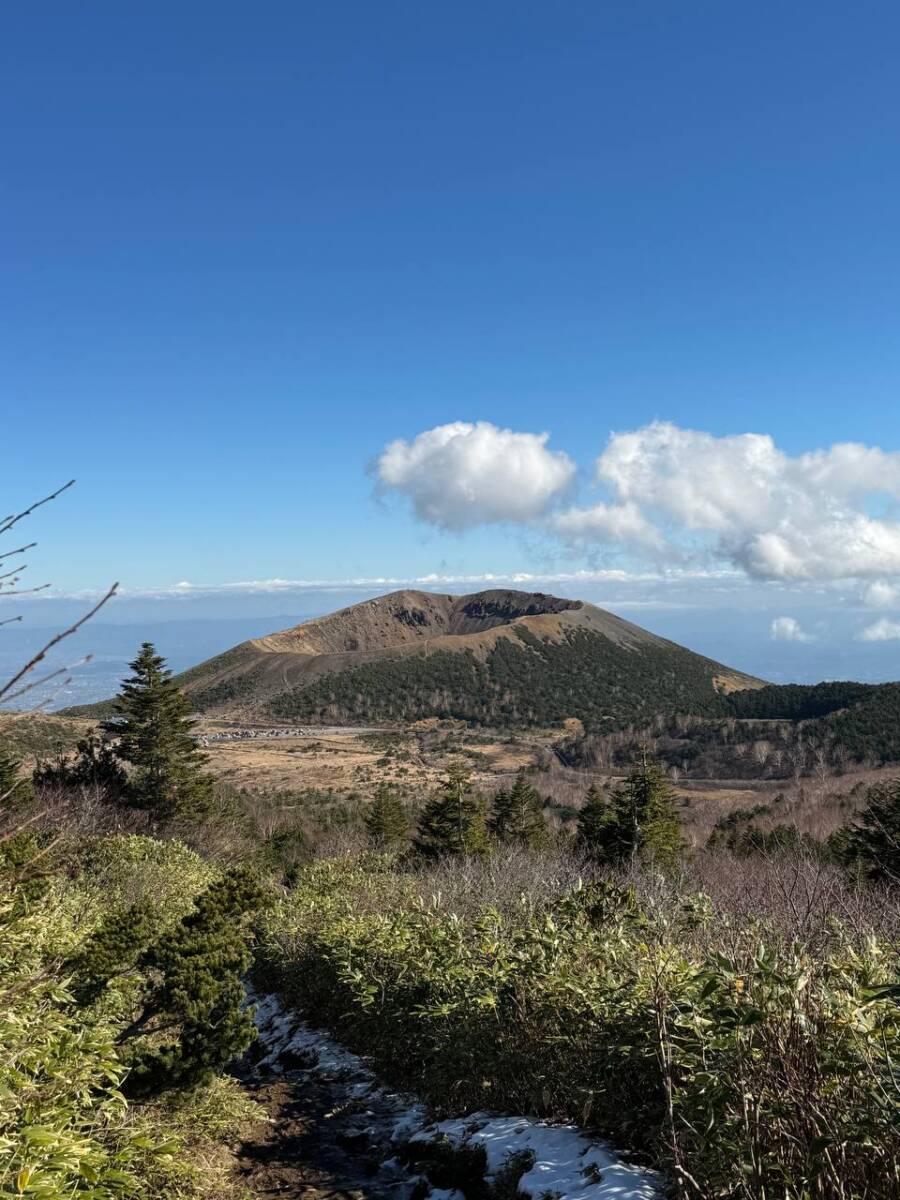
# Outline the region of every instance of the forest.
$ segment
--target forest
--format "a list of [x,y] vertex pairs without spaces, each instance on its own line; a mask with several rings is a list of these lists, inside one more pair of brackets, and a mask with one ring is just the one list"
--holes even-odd
[[591,729],[608,730],[652,718],[659,711],[717,712],[721,706],[710,682],[716,665],[673,645],[628,647],[585,631],[572,631],[561,640],[542,640],[517,627],[518,643],[499,639],[483,662],[470,652],[437,651],[430,654],[375,662],[331,675],[277,697],[268,703],[271,716],[283,719],[410,722],[430,715],[463,720],[490,727],[548,726],[575,716]]

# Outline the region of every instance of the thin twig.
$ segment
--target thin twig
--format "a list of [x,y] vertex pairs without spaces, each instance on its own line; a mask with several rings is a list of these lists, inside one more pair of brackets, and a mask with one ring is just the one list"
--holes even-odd
[[15,555],[23,553],[35,547],[37,543],[33,542],[11,550],[0,553],[0,560],[6,559]]
[[5,591],[2,593],[4,597],[30,595],[45,590],[51,586],[50,582],[45,584],[28,589],[14,589]]
[[17,683],[41,661],[45,658],[48,652],[66,638],[72,635],[98,612],[116,593],[119,583],[114,583],[96,605],[65,630],[51,638],[38,653],[33,656],[0,690],[0,699],[7,695]]
[[53,500],[74,485],[76,480],[72,479],[54,492],[33,504],[28,508],[19,513],[3,519],[0,523],[0,535],[8,531],[11,527],[43,505]]
[[[6,697],[7,702],[17,698],[52,680],[68,674],[71,671],[90,662],[94,656],[87,655],[78,662],[63,666],[29,683]],[[72,681],[70,677],[66,682]]]

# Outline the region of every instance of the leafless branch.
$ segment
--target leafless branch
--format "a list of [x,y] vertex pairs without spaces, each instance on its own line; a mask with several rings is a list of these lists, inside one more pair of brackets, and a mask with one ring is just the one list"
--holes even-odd
[[4,597],[11,596],[15,596],[30,595],[45,590],[51,586],[50,582],[28,589],[14,589],[5,591],[2,593]]
[[71,636],[98,612],[116,593],[119,585],[115,582],[100,600],[88,611],[65,630],[55,635],[4,685],[0,689],[0,699],[6,697],[25,675],[35,668],[46,657],[47,653],[65,639]]
[[6,559],[15,555],[23,553],[35,547],[37,543],[33,542],[11,550],[0,553],[0,560]]
[[53,500],[74,485],[76,480],[72,479],[51,494],[36,502],[22,512],[0,519],[0,535],[7,532],[14,525],[32,513],[41,506]]
[[19,689],[6,696],[7,702],[15,699],[53,680],[67,675],[71,671],[90,662],[93,656],[88,654],[76,663],[63,666],[30,682]]

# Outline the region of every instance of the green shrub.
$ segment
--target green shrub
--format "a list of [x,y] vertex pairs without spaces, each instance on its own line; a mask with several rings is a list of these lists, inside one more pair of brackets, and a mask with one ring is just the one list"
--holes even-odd
[[29,801],[32,797],[32,786],[21,777],[21,761],[5,742],[0,741],[0,809],[11,809],[19,807]]
[[227,1156],[216,1143],[239,1132],[252,1110],[232,1081],[215,1080],[208,1086],[133,1109],[125,1099],[129,1065],[118,1040],[146,983],[117,977],[121,969],[131,967],[140,943],[156,936],[194,908],[194,897],[212,871],[177,843],[156,843],[144,838],[109,838],[81,846],[80,856],[62,848],[62,862],[86,861],[81,873],[43,876],[53,866],[49,856],[35,859],[36,842],[0,864],[0,1195],[27,1195],[52,1200],[81,1196],[95,1200],[140,1196],[149,1200],[207,1200],[232,1194]]
[[317,864],[302,872],[294,892],[268,917],[260,951],[260,978],[319,1022],[338,1026],[342,1037],[371,1056],[394,1079],[423,1093],[442,1108],[535,1111],[580,1120],[651,1157],[701,1197],[889,1199],[900,1189],[900,1097],[896,1084],[900,1018],[894,986],[900,964],[896,947],[850,937],[836,928],[827,950],[814,954],[801,944],[770,938],[762,928],[733,926],[702,897],[684,897],[677,904],[639,902],[633,892],[602,886],[585,887],[541,910],[527,904],[511,916],[486,909],[469,920],[415,900],[412,880],[386,876],[383,861]]

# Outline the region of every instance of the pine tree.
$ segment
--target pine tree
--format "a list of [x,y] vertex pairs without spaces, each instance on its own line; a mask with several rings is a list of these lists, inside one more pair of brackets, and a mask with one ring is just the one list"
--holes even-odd
[[0,744],[0,811],[8,811],[28,801],[32,796],[32,789],[27,780],[23,780],[20,775],[21,761],[10,751]]
[[377,847],[386,848],[397,844],[406,839],[408,832],[408,821],[404,807],[395,790],[385,783],[380,783],[376,788],[374,798],[365,815],[365,823],[369,836]]
[[152,1096],[171,1088],[188,1088],[202,1083],[248,1047],[255,1033],[251,1011],[245,1007],[243,977],[250,965],[246,916],[263,900],[263,893],[249,872],[237,867],[215,882],[197,899],[194,911],[184,918],[174,931],[167,931],[138,959],[137,966],[153,983],[145,996],[140,1015],[119,1037],[131,1066],[126,1086],[131,1096]]
[[900,884],[900,779],[869,787],[867,794],[867,807],[856,817],[856,823],[841,831],[843,837],[834,840],[840,851],[840,856],[849,863],[859,865],[871,879],[886,883]]
[[145,900],[106,915],[99,927],[90,935],[80,953],[66,965],[73,978],[72,990],[78,1004],[90,1004],[103,992],[112,979],[125,975],[135,967],[139,956],[146,948],[157,928],[159,922],[151,902]]
[[482,852],[486,847],[484,813],[481,799],[473,793],[470,775],[463,764],[451,764],[441,790],[426,803],[420,815],[415,845],[420,854],[427,857],[437,857],[456,854],[473,854]]
[[576,847],[583,853],[591,857],[602,856],[604,842],[605,828],[610,818],[610,807],[602,791],[593,783],[586,793],[583,805],[578,815],[576,838]]
[[207,760],[199,750],[193,735],[194,724],[189,715],[189,705],[172,678],[172,674],[151,643],[144,643],[137,658],[130,664],[133,675],[124,682],[115,703],[117,718],[103,725],[104,731],[117,739],[116,754],[133,768],[128,781],[127,798],[134,806],[147,809],[162,819],[177,817],[197,818],[209,810],[212,797],[213,778],[202,770]]
[[512,843],[532,848],[538,848],[547,845],[548,833],[539,795],[528,779],[524,772],[519,772],[511,791],[499,790],[493,798],[491,816],[488,827],[492,836],[502,843]]
[[658,764],[642,748],[626,780],[613,793],[606,820],[597,829],[595,857],[612,865],[622,865],[639,860],[664,868],[675,866],[682,847],[679,822],[675,810],[673,793]]

